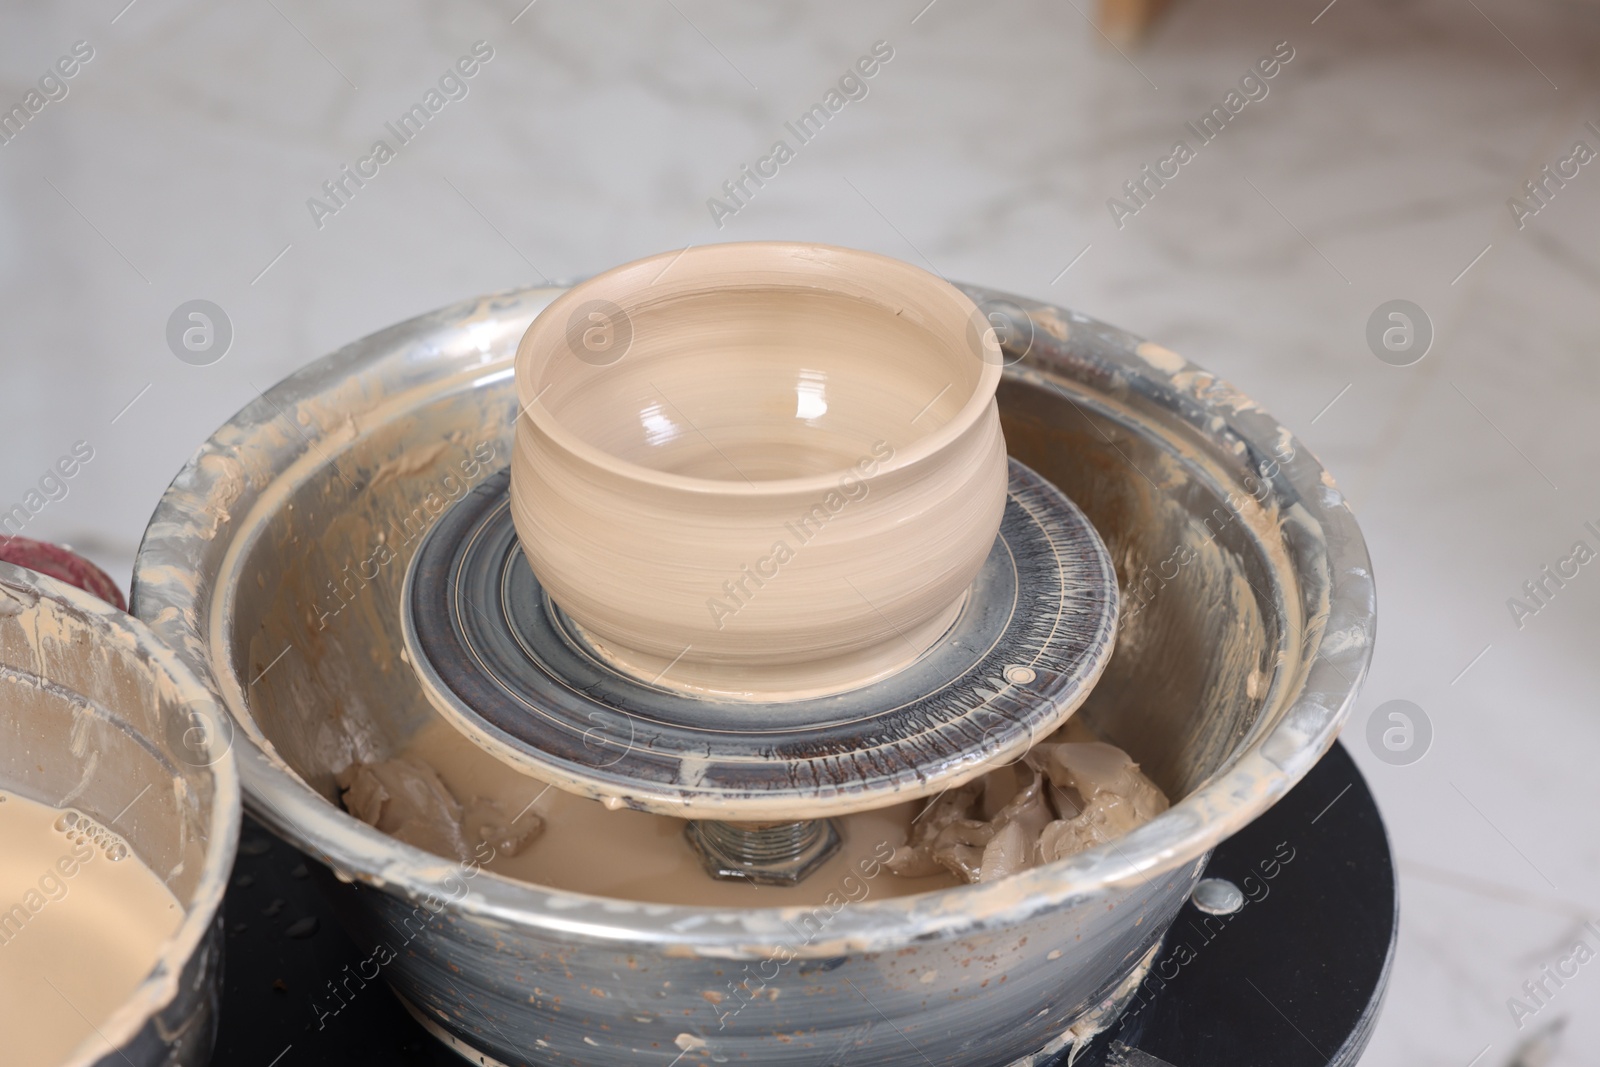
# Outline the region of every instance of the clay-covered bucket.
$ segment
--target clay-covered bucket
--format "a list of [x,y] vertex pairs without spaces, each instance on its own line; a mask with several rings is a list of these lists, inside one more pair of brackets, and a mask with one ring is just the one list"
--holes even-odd
[[[225,714],[208,689],[144,624],[85,591],[22,568],[0,562],[0,790],[81,814],[115,834],[163,881],[186,911],[176,931],[164,942],[149,974],[109,1018],[92,1020],[93,1030],[62,1063],[62,1067],[148,1067],[174,1065],[197,1067],[208,1063],[217,1026],[223,951],[221,905],[237,846],[241,814],[238,778]],[[26,936],[30,915],[7,902],[7,935]],[[45,907],[69,909],[73,901],[70,880],[52,900]],[[59,960],[60,968],[96,968],[99,960]],[[7,1037],[0,1036],[0,1060],[11,1063]]]

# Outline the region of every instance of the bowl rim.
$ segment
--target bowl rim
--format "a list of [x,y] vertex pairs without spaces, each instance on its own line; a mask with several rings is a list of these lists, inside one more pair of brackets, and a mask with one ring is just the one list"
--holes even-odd
[[[213,773],[213,795],[201,874],[178,928],[164,943],[149,972],[121,1004],[71,1051],[59,1067],[85,1067],[111,1058],[139,1034],[152,1019],[174,1001],[187,966],[208,938],[220,912],[237,848],[243,811],[239,770],[232,747],[232,730],[224,743],[221,730],[204,738],[207,757],[221,743],[221,751],[206,765]],[[175,697],[190,708],[205,709],[213,722],[230,722],[226,711],[196,673],[141,620],[85,591],[41,573],[7,563],[0,563],[0,586],[25,590],[66,614],[77,617],[90,627],[121,631],[130,638],[137,653],[172,685]]]
[[[528,287],[471,299],[389,327],[302,368],[247,405],[204,443],[161,498],[139,550],[131,599],[133,610],[221,692],[234,721],[247,809],[275,832],[348,879],[410,901],[446,898],[456,915],[499,930],[518,929],[565,940],[729,959],[751,959],[793,939],[788,923],[815,910],[807,907],[728,909],[633,902],[541,887],[482,872],[472,891],[457,895],[459,865],[405,845],[350,816],[305,783],[255,728],[239,678],[211,653],[230,636],[233,590],[216,579],[233,572],[259,530],[238,500],[250,480],[306,480],[352,441],[340,404],[365,403],[370,424],[441,393],[509,378],[512,357],[495,357],[493,343],[511,347],[532,317],[559,297],[560,287]],[[1303,533],[1288,547],[1308,555],[1316,573],[1296,573],[1318,604],[1280,645],[1285,654],[1262,714],[1229,762],[1161,815],[1119,840],[1003,880],[856,904],[833,915],[826,937],[795,952],[805,958],[882,950],[990,929],[1120,890],[1133,891],[1186,864],[1203,865],[1209,851],[1286,793],[1334,743],[1368,668],[1375,630],[1375,595],[1368,552],[1353,515],[1333,479],[1305,445],[1240,392],[1173,352],[1081,314],[1035,300],[963,285],[976,300],[1006,300],[1026,310],[1035,329],[1034,356],[1006,372],[1038,379],[1075,402],[1117,411],[1118,396],[1138,394],[1228,453],[1270,455],[1281,445],[1293,450],[1271,481]],[[272,471],[242,465],[238,450],[258,440],[274,451]],[[278,419],[292,419],[304,402],[309,423],[295,435],[268,428]],[[1082,378],[1098,390],[1073,396],[1066,387]]]
[[[634,485],[701,496],[732,497],[773,497],[826,492],[854,468],[844,467],[821,474],[782,478],[734,480],[699,477],[662,471],[619,457],[582,439],[538,399],[544,390],[530,397],[533,376],[524,369],[537,360],[542,371],[565,335],[571,315],[584,304],[599,299],[618,304],[634,299],[636,309],[706,292],[707,283],[724,291],[818,290],[879,307],[892,318],[906,309],[883,301],[858,275],[870,266],[902,288],[926,300],[925,307],[962,320],[963,345],[981,310],[967,294],[941,277],[908,263],[864,250],[799,242],[753,241],[703,245],[660,253],[618,266],[573,285],[534,318],[517,346],[515,360],[519,414],[557,449],[593,468]],[[980,370],[964,405],[945,423],[883,461],[872,478],[884,478],[927,461],[977,426],[991,405],[1003,373],[1001,354],[992,328],[977,335],[985,354],[968,353]],[[696,270],[714,249],[719,262]]]

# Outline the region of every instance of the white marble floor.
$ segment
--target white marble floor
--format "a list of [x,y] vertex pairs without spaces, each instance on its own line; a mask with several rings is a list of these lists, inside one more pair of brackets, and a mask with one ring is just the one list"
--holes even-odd
[[[9,107],[82,40],[94,51],[0,154],[0,506],[24,500],[50,465],[81,441],[94,453],[25,529],[84,549],[124,582],[149,510],[195,446],[260,389],[311,359],[381,326],[474,293],[593,272],[649,252],[716,240],[788,237],[868,247],[966,279],[1071,305],[1165,343],[1232,380],[1303,436],[1349,490],[1374,554],[1383,611],[1376,662],[1347,736],[1384,806],[1401,864],[1405,914],[1393,989],[1367,1062],[1378,1067],[1592,1065],[1600,1048],[1600,962],[1585,967],[1518,1029],[1506,1001],[1567,951],[1579,920],[1600,916],[1599,567],[1583,567],[1534,616],[1515,619],[1507,603],[1600,521],[1600,162],[1546,187],[1548,204],[1518,220],[1507,201],[1580,140],[1600,150],[1600,6],[1587,0],[1183,0],[1145,48],[1122,55],[1106,46],[1073,3],[934,1],[744,5],[716,0],[460,0],[452,4],[70,0],[9,8],[0,37],[0,103]],[[879,40],[894,51],[857,99],[719,229],[705,203]],[[493,51],[425,130],[319,226],[306,205],[479,40]],[[1226,128],[1118,228],[1106,203],[1283,41],[1293,54]],[[1409,368],[1381,363],[1364,340],[1369,314],[1397,297],[1420,304],[1435,327],[1430,354]],[[232,350],[213,366],[186,366],[167,349],[164,324],[182,301],[217,302],[233,323]],[[1411,766],[1380,763],[1363,740],[1369,714],[1391,699],[1413,700],[1432,720],[1432,750]],[[1518,1043],[1559,1019],[1567,1023],[1553,1058],[1517,1057]]]

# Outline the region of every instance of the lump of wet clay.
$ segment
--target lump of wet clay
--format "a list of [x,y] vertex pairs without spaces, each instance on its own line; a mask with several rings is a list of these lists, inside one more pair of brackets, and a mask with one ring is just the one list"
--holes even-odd
[[1065,817],[1043,828],[1039,842],[1042,862],[1054,861],[1120,837],[1154,818],[1170,806],[1167,798],[1124,751],[1105,742],[1042,744],[1030,752],[1028,760],[1046,776],[1059,799],[1056,807]]
[[[993,771],[977,780],[929,800],[913,822],[907,843],[896,849],[886,866],[898,876],[925,876],[948,870],[970,883],[992,881],[1044,863],[1052,862],[1120,837],[1168,808],[1167,798],[1122,749],[1099,741],[1049,741],[1038,744],[1019,763]],[[1082,735],[1062,731],[1055,737]]]
[[478,845],[487,843],[497,855],[516,855],[544,829],[540,817],[526,812],[510,820],[495,800],[476,798],[463,806],[442,782],[434,768],[426,762],[408,755],[376,763],[354,763],[336,775],[346,810],[359,819],[394,838],[440,856],[465,862],[484,859]]

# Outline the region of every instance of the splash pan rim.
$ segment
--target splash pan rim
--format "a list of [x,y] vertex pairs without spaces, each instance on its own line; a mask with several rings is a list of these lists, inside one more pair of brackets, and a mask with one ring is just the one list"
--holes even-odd
[[[787,922],[808,908],[727,909],[633,902],[535,886],[485,872],[464,897],[447,889],[458,865],[400,843],[356,820],[308,786],[274,750],[248,714],[247,680],[213,654],[216,636],[228,634],[236,569],[259,530],[246,505],[262,492],[254,480],[304,480],[359,436],[355,420],[320,431],[316,420],[289,435],[282,421],[302,404],[339,391],[360,393],[370,405],[352,415],[375,424],[446,390],[508,379],[517,339],[535,315],[564,290],[537,286],[475,298],[389,327],[299,369],[241,410],[202,445],[161,498],[138,553],[130,607],[220,694],[237,724],[236,748],[248,809],[273,830],[345,877],[412,900],[449,895],[454,913],[489,926],[531,929],[574,941],[680,948],[701,957],[749,958],[783,942]],[[1297,555],[1298,595],[1315,602],[1278,648],[1284,658],[1259,719],[1222,768],[1161,816],[1116,842],[1000,881],[857,904],[835,915],[827,936],[803,948],[806,958],[887,948],[1000,927],[1192,864],[1286,793],[1332,745],[1350,710],[1372,655],[1375,603],[1370,561],[1359,527],[1331,477],[1305,446],[1243,394],[1175,354],[1073,311],[977,287],[961,286],[981,305],[1000,302],[1027,315],[1032,351],[1006,368],[1006,377],[1045,385],[1077,404],[1133,418],[1122,398],[1135,394],[1206,439],[1216,455],[1273,456],[1285,442],[1292,453],[1266,483],[1264,500],[1314,534],[1279,549]],[[250,449],[272,443],[270,470]]]

